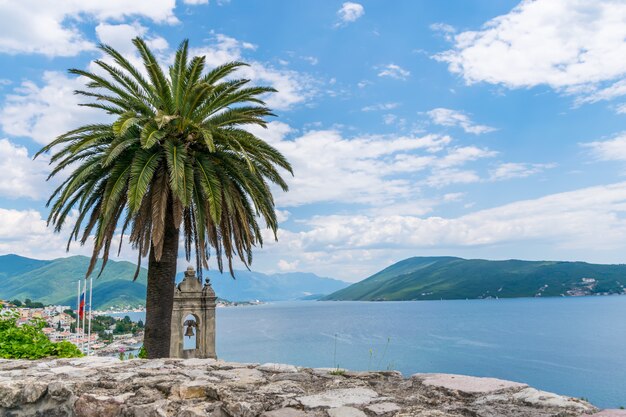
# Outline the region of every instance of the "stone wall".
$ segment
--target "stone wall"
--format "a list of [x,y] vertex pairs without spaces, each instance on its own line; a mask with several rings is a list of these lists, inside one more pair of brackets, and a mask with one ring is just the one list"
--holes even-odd
[[540,391],[523,384],[495,379],[442,374],[417,374],[405,379],[399,372],[337,372],[330,369],[297,368],[291,365],[230,363],[211,359],[119,360],[115,358],[90,358],[38,361],[0,360],[0,417],[40,416],[44,417],[82,416],[87,417],[129,416],[144,417],[172,416],[181,417],[207,416],[220,417],[432,417],[462,416],[571,417],[595,413],[597,409],[583,401]]

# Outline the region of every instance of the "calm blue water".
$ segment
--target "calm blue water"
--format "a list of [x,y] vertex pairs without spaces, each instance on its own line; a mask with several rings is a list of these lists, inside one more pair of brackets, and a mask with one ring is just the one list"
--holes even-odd
[[[250,362],[280,362],[312,367],[342,367],[359,370],[395,368],[407,376],[417,372],[440,372],[495,377],[528,383],[537,388],[577,397],[584,397],[601,407],[626,406],[626,297],[610,297],[398,302],[287,302],[255,306],[217,309],[217,354],[223,360]],[[134,319],[143,318],[141,313],[135,313]]]

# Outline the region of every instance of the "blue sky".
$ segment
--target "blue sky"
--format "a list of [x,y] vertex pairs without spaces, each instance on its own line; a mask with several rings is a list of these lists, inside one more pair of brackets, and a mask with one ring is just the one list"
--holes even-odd
[[[0,4],[0,253],[15,253],[38,258],[65,256],[65,231],[55,235],[45,226],[45,199],[53,185],[44,183],[49,168],[45,157],[32,162],[33,152],[59,134],[85,122],[107,120],[103,115],[77,106],[79,99],[71,94],[83,81],[67,74],[68,67],[87,68],[101,56],[94,45],[104,41],[136,60],[130,38],[144,36],[166,65],[180,40],[189,37],[193,53],[205,55],[210,66],[234,59],[252,63],[241,75],[280,91],[267,99],[278,115],[266,130],[254,130],[290,158],[295,170],[290,193],[276,195],[281,222],[278,243],[270,240],[256,252],[252,268],[263,272],[306,271],[356,281],[404,257],[426,255],[451,255],[467,257],[576,260],[622,264],[626,258],[626,183],[624,178],[626,155],[626,4],[622,1],[561,0],[503,1],[289,1],[198,0],[178,2],[167,0],[47,1],[28,0]],[[69,254],[89,254],[90,248],[73,246]],[[129,248],[122,253],[123,259],[135,259]]]

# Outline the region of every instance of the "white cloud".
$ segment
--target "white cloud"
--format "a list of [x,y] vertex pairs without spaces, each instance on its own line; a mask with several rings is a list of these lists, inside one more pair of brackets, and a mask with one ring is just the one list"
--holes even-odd
[[47,144],[57,136],[88,121],[97,122],[110,119],[106,115],[95,109],[77,106],[85,100],[73,94],[74,90],[84,88],[84,82],[79,78],[70,78],[59,72],[46,71],[43,76],[44,85],[40,86],[30,81],[25,81],[13,93],[6,96],[4,106],[0,111],[0,125],[5,133],[15,136],[27,136],[42,144]]
[[[400,216],[394,216],[384,219],[367,219],[350,216],[338,216],[314,217],[309,224],[316,228],[305,234],[325,241],[324,229],[329,228],[335,229],[340,224],[343,230],[352,229],[346,234],[328,233],[338,239],[335,245],[356,248],[376,245],[383,241],[399,246],[422,247],[437,245],[484,245],[540,238],[559,241],[563,245],[573,245],[590,246],[591,242],[623,246],[623,234],[626,230],[626,218],[616,218],[615,214],[626,212],[626,182],[551,195],[534,200],[521,201],[490,209],[478,211],[461,217],[449,219],[438,217],[420,218]],[[606,231],[607,235],[603,236],[600,230]],[[588,216],[589,212],[594,212],[595,216]]]
[[188,5],[197,5],[208,4],[209,2],[209,0],[183,0],[184,3]]
[[450,193],[444,194],[443,199],[446,202],[457,202],[462,200],[466,194],[467,193],[460,192],[456,192],[458,193]]
[[470,119],[468,115],[462,112],[444,108],[436,108],[427,112],[427,115],[431,118],[432,122],[438,125],[454,127],[461,127],[465,132],[475,134],[481,134],[491,132],[497,130],[494,128],[489,126],[476,124]]
[[[59,72],[49,71],[43,73],[42,86],[30,81],[24,82],[10,94],[6,96],[4,105],[0,111],[0,125],[5,133],[14,136],[27,136],[42,144],[47,144],[57,136],[85,123],[111,120],[109,116],[98,110],[79,106],[85,99],[73,94],[74,90],[84,88],[84,80],[80,77],[69,77]],[[272,108],[278,110],[286,110],[309,99],[316,93],[314,80],[304,74],[284,69],[276,69],[263,63],[243,58],[244,51],[254,50],[257,46],[223,35],[215,35],[213,44],[203,48],[191,49],[191,55],[206,55],[208,67],[213,67],[230,61],[243,59],[250,63],[249,67],[242,68],[235,76],[252,79],[256,84],[266,84],[280,91],[267,97],[267,104]],[[135,64],[140,67],[141,63],[130,40],[134,36],[147,36],[147,29],[139,24],[109,24],[101,23],[96,28],[96,33],[100,41],[105,42],[116,48]],[[162,37],[147,37],[147,42],[166,61],[168,44]],[[99,71],[92,63],[89,70]]]
[[626,103],[621,103],[615,107],[615,112],[618,114],[626,114]]
[[[93,248],[92,242],[88,241],[83,247],[77,242],[72,241],[69,252],[66,251],[67,241],[72,225],[76,218],[77,213],[73,212],[68,216],[66,225],[59,234],[55,232],[53,227],[47,226],[47,222],[40,212],[32,209],[20,210],[0,208],[0,254],[12,253],[37,259],[51,259],[76,255],[91,256]],[[119,257],[117,257],[117,251],[111,251],[111,259],[128,261],[134,263],[137,259],[137,254],[126,240]],[[113,240],[112,247],[118,248],[120,236],[116,235]]]
[[381,103],[363,107],[361,110],[365,112],[390,110],[398,107],[400,103],[392,102],[388,102],[386,103]]
[[221,34],[215,34],[211,45],[191,49],[190,55],[204,55],[208,66],[212,67],[220,65],[230,61],[243,60],[251,65],[240,69],[235,76],[248,78],[259,84],[267,84],[277,89],[278,93],[270,95],[266,102],[272,108],[279,110],[287,110],[294,106],[305,102],[317,93],[317,82],[310,76],[291,70],[280,68],[275,68],[268,64],[244,58],[244,52],[257,49],[255,45]]
[[432,174],[427,177],[426,182],[431,187],[439,188],[455,184],[467,184],[481,181],[479,176],[474,170],[464,170],[453,168],[445,168],[443,169],[437,169],[432,172]]
[[6,139],[0,139],[0,176],[0,196],[10,199],[14,199],[24,197],[35,199],[47,197],[48,188],[46,185],[46,178],[49,171],[48,160],[44,157],[33,161],[26,148],[14,144]]
[[0,27],[0,52],[15,54],[20,53],[33,53],[51,56],[74,56],[82,51],[95,49],[95,45],[86,38],[77,27],[85,17],[99,21],[118,20],[129,17],[142,17],[158,23],[173,23],[178,21],[174,15],[175,0],[136,0],[129,2],[122,0],[48,0],[43,2],[35,0],[26,0],[17,2],[0,2],[0,13],[3,23]]
[[435,32],[441,34],[444,38],[446,40],[450,42],[453,40],[453,36],[456,32],[456,29],[452,26],[448,24],[442,23],[435,23],[430,25],[430,29]]
[[303,56],[301,58],[310,64],[314,66],[318,64],[319,62],[318,58],[313,56]]
[[603,141],[595,141],[581,144],[582,146],[590,149],[594,157],[600,160],[607,161],[626,161],[626,131],[609,140]]
[[490,259],[520,257],[540,259],[576,259],[576,254],[587,261],[604,262],[621,262],[626,245],[626,183],[618,183],[545,196],[537,199],[521,201],[456,217],[446,217],[407,215],[356,214],[316,216],[303,223],[304,230],[296,232],[280,230],[278,243],[269,243],[259,256],[287,256],[301,260],[299,269],[342,277],[355,282],[395,261],[411,256],[426,254],[478,256]]
[[[468,84],[483,82],[503,85],[510,88],[522,88],[546,85],[557,90],[586,96],[598,91],[598,95],[590,100],[608,99],[626,92],[623,78],[626,72],[626,3],[621,0],[592,1],[584,0],[524,0],[507,14],[496,17],[485,23],[480,30],[462,32],[454,37],[454,48],[434,57],[449,64],[449,70],[462,76]],[[603,85],[615,83],[603,90]]]
[[337,202],[376,205],[396,203],[417,198],[421,186],[441,187],[455,183],[477,182],[480,178],[477,173],[461,170],[466,164],[495,156],[497,152],[474,146],[451,146],[452,139],[448,136],[429,134],[421,136],[369,135],[346,138],[338,130],[312,130],[299,135],[283,122],[271,122],[268,129],[252,128],[253,132],[280,150],[294,166],[294,177],[287,179],[291,190],[287,193],[278,193],[276,197],[279,205],[284,207],[323,202]]
[[554,168],[556,164],[542,164],[520,163],[502,163],[490,171],[490,179],[496,181],[517,178],[523,178],[543,172],[547,169]]
[[387,125],[395,125],[398,129],[403,130],[406,126],[407,122],[405,118],[398,117],[397,115],[389,113],[382,115],[382,119],[384,124]]
[[406,80],[411,72],[403,68],[398,65],[392,63],[384,66],[382,68],[378,73],[378,77],[386,77],[401,80]]
[[[518,257],[541,259],[581,259],[598,262],[621,262],[626,245],[623,237],[626,233],[626,183],[618,183],[545,196],[537,199],[520,201],[455,217],[423,216],[417,207],[412,215],[389,214],[379,210],[371,215],[354,213],[317,216],[300,222],[299,231],[280,229],[278,243],[268,236],[264,247],[257,252],[255,259],[255,269],[269,261],[267,270],[278,267],[309,271],[355,281],[379,270],[391,263],[410,256],[430,254],[482,257],[492,259]],[[13,253],[43,259],[65,256],[66,230],[60,234],[53,233],[39,212],[32,210],[16,210],[0,208],[0,253]],[[91,246],[73,245],[70,254],[90,255]],[[133,255],[126,244],[122,258],[133,260]],[[461,196],[452,194],[442,200],[457,201]]]
[[364,8],[361,4],[352,2],[344,2],[341,7],[337,12],[338,17],[341,21],[341,24],[345,24],[353,22],[357,20],[365,14]]
[[282,271],[288,272],[289,271],[296,271],[299,265],[299,261],[297,260],[290,262],[287,261],[283,259],[280,259],[278,263],[278,268]]
[[276,209],[276,213],[277,221],[280,223],[284,222],[288,220],[291,214],[289,211],[285,210]]
[[96,26],[95,31],[99,41],[114,48],[119,52],[126,56],[137,56],[136,47],[132,44],[132,40],[136,37],[142,37],[146,42],[153,52],[161,52],[167,50],[169,46],[167,42],[164,38],[157,36],[147,36],[148,29],[136,22],[131,24],[117,24],[101,23]]
[[[38,259],[50,259],[69,255],[65,251],[66,244],[65,235],[53,233],[53,229],[46,226],[46,222],[38,211],[30,209],[28,210],[17,210],[0,208],[0,253],[4,254],[11,253],[16,253],[23,256],[32,257]],[[72,254],[82,254],[87,255],[89,248],[85,247],[81,248],[76,245]]]
[[393,124],[398,120],[398,116],[393,114],[386,114],[384,115],[383,116],[383,122],[385,125],[389,125]]

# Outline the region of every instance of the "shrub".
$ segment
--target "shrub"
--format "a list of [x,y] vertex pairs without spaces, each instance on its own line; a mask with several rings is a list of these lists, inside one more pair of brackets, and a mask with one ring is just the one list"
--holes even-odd
[[17,315],[8,313],[0,317],[0,358],[11,359],[37,359],[54,356],[57,357],[78,357],[83,355],[77,347],[69,342],[65,341],[54,343],[49,340],[42,330],[46,323],[40,319],[35,319],[30,323],[19,326],[17,324]]

